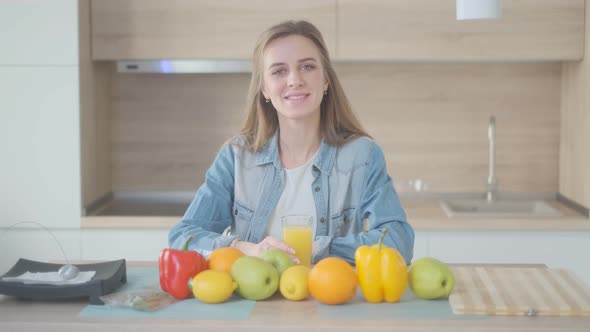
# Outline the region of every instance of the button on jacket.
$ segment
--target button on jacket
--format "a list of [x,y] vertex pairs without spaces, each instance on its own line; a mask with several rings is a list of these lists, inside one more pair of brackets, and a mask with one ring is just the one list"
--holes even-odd
[[[340,147],[330,145],[323,141],[313,161],[312,172],[314,179],[310,188],[315,202],[317,224],[313,262],[328,256],[338,256],[354,264],[354,253],[359,246],[376,244],[384,227],[390,229],[383,242],[386,246],[397,248],[409,265],[413,255],[414,231],[407,221],[391,179],[388,175],[382,149],[369,137],[360,137]],[[235,137],[223,146],[208,171],[204,183],[199,189],[181,221],[172,228],[169,235],[170,247],[180,248],[189,236],[195,235],[188,247],[207,256],[216,248],[229,246],[236,239],[256,243],[263,240],[266,225],[279,199],[284,187],[284,171],[278,156],[278,131],[259,153],[252,153],[242,147],[243,138]]]

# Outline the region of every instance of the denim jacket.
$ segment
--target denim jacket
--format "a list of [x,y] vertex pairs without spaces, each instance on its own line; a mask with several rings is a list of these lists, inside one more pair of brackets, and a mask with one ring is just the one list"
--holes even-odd
[[[331,146],[323,141],[313,161],[312,172],[314,178],[311,189],[315,203],[317,224],[313,262],[328,256],[338,256],[354,264],[354,253],[359,246],[376,244],[384,227],[389,228],[384,240],[385,246],[397,248],[409,265],[413,255],[414,231],[407,222],[405,214],[386,169],[386,164],[382,150],[374,141],[367,137],[360,137],[340,147]],[[243,139],[235,137],[222,147],[206,175],[205,181],[199,189],[181,221],[172,228],[169,234],[169,247],[180,248],[189,236],[194,235],[188,247],[206,256],[214,249],[228,246],[236,239],[256,243],[263,240],[266,225],[279,199],[284,187],[284,172],[278,154],[278,134],[276,133],[259,153],[252,153],[239,146]],[[224,233],[227,227],[232,231]]]

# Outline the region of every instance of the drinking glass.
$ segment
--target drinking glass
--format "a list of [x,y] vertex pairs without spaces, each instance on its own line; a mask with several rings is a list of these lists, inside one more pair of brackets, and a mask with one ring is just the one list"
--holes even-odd
[[310,267],[311,266],[312,246],[312,216],[296,215],[293,216],[286,216],[282,217],[283,241],[293,248],[295,251],[295,256],[300,260],[300,264]]

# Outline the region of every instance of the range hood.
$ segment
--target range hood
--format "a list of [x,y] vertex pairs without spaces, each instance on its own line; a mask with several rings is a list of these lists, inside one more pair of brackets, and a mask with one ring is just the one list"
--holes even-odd
[[172,74],[195,73],[251,73],[252,62],[248,60],[209,60],[205,59],[183,60],[166,60],[160,59],[158,60],[121,60],[117,61],[117,71],[121,73],[149,73]]

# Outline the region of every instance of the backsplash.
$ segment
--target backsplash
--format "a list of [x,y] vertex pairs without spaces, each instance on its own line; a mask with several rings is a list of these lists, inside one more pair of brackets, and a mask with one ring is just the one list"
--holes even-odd
[[[484,191],[488,169],[488,149],[487,128],[490,115],[496,116],[496,173],[500,190],[516,192],[557,192],[558,184],[560,79],[562,67],[556,63],[517,63],[509,64],[483,63],[340,63],[335,67],[352,104],[363,125],[384,149],[390,173],[399,192],[425,191],[444,192]],[[141,74],[114,74],[112,78],[112,112],[111,116],[112,182],[113,191],[194,191],[203,182],[206,171],[223,142],[238,130],[243,113],[249,81],[249,74],[195,74],[173,75]]]

